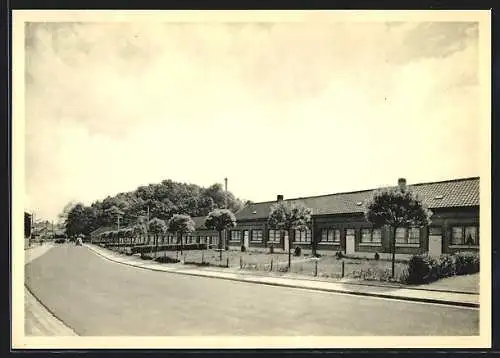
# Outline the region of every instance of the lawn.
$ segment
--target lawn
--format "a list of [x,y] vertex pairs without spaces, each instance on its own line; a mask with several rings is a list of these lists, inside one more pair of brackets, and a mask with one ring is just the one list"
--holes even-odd
[[243,252],[236,250],[230,250],[222,252],[222,261],[217,250],[191,250],[182,252],[169,251],[157,252],[156,257],[166,256],[172,259],[177,259],[187,264],[194,264],[206,266],[216,266],[239,270],[261,272],[270,272],[280,274],[293,274],[304,276],[335,279],[346,278],[354,278],[368,280],[375,280],[400,281],[407,267],[406,263],[397,262],[395,268],[395,280],[390,279],[391,269],[391,261],[354,258],[346,258],[338,259],[334,256],[323,256],[317,259],[310,256],[292,256],[291,267],[288,269],[288,254],[284,253]]

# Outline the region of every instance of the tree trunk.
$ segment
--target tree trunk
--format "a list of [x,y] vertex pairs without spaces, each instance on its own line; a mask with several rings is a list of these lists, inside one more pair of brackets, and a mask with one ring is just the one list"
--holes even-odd
[[219,246],[220,259],[222,262],[222,231],[217,232],[219,233],[219,243],[218,247]]
[[158,246],[158,235],[156,234],[154,234],[154,243],[155,247],[154,254],[154,259],[156,259]]
[[311,219],[311,237],[312,255],[314,257],[316,257],[317,253],[317,249],[315,236],[314,227],[314,222],[312,218]]
[[394,226],[392,232],[393,235],[392,240],[392,264],[391,277],[394,278],[395,274],[395,260],[396,242],[396,226]]
[[291,230],[289,230],[288,235],[288,266],[289,270],[291,267],[291,248],[292,244],[291,239],[292,239]]

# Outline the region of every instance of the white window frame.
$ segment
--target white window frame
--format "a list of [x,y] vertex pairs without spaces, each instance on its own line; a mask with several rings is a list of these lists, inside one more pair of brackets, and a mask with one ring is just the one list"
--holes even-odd
[[[420,228],[416,227],[399,227],[397,228],[396,229],[396,234],[394,239],[396,240],[396,247],[421,247],[422,237]],[[397,242],[398,232],[398,230],[404,230],[404,235],[403,239],[406,240],[403,242]],[[412,241],[416,239],[410,237],[410,232],[413,231],[418,232],[418,243]]]
[[[381,246],[382,244],[382,236],[383,236],[381,228],[366,228],[366,227],[360,229],[360,234],[359,245],[362,246]],[[368,231],[369,235],[369,241],[363,241],[363,235],[364,231]],[[374,240],[374,232],[378,232],[380,233],[379,238],[379,240],[375,241]]]
[[[470,225],[452,225],[451,230],[451,238],[450,247],[453,248],[469,248],[473,247],[475,248],[479,247],[479,226],[477,225],[472,224]],[[476,242],[472,244],[467,244],[466,231],[469,228],[473,228],[475,229],[476,237]],[[455,243],[454,240],[454,229],[460,229],[462,237],[462,239],[461,243]]]
[[[251,230],[250,235],[250,242],[262,242],[263,240],[263,230],[257,229],[255,230]],[[259,238],[257,239],[254,238],[254,233],[260,233]]]
[[[341,239],[341,233],[340,235],[341,230],[336,228],[322,228],[321,231],[321,239],[318,244],[327,245],[340,245]],[[330,240],[330,234],[333,233],[333,240]],[[326,241],[325,239],[326,236]]]
[[[307,244],[311,243],[312,235],[311,231],[309,228],[305,230],[295,230],[294,241],[294,243],[303,244]],[[299,236],[300,240],[298,242],[297,240],[297,236]]]
[[[240,230],[231,230],[230,233],[230,242],[241,242],[242,238],[242,235]],[[234,238],[232,233],[237,234],[237,238]]]

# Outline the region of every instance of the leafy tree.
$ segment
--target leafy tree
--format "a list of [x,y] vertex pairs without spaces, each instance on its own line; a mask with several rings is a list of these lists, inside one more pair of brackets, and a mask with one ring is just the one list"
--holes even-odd
[[401,187],[395,188],[386,188],[375,191],[371,199],[365,205],[364,213],[366,220],[376,227],[381,227],[387,225],[391,227],[392,239],[391,249],[392,255],[392,277],[394,277],[395,265],[396,237],[396,229],[399,227],[421,227],[429,225],[431,222],[430,218],[433,214],[422,201],[411,189]]
[[168,231],[174,233],[177,237],[177,241],[180,243],[181,255],[183,250],[182,241],[182,235],[190,233],[195,231],[195,223],[189,215],[175,214],[168,222]]
[[305,230],[309,227],[311,220],[311,209],[300,203],[293,203],[286,201],[281,201],[271,206],[268,221],[269,226],[273,229],[288,232],[288,267],[291,268],[291,249],[292,231],[297,230]]
[[156,254],[158,246],[158,240],[159,236],[164,234],[166,231],[167,227],[165,221],[158,218],[154,218],[150,220],[149,225],[149,231],[154,235],[155,255],[156,258]]
[[208,229],[212,229],[217,231],[219,236],[219,240],[220,260],[222,260],[222,248],[223,250],[222,241],[222,232],[236,226],[236,219],[234,213],[227,209],[215,209],[209,213],[205,221],[205,225]]
[[70,210],[67,215],[65,228],[67,235],[71,237],[79,235],[89,235],[91,231],[95,230],[95,220],[96,214],[94,209],[89,207],[85,207],[83,204],[79,203],[74,206]]

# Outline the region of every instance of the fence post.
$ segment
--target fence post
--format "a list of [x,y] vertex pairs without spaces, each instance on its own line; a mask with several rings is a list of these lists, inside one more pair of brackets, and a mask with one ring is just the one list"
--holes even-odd
[[201,261],[203,265],[204,263],[204,251],[202,251],[202,258]]
[[226,267],[229,268],[229,257],[227,257],[226,260]]
[[317,277],[318,273],[318,261],[315,261],[315,277]]
[[242,255],[241,257],[240,255],[240,269],[244,268],[243,267]]
[[345,270],[345,264],[344,260],[342,260],[341,271],[341,277],[344,278]]
[[273,269],[273,258],[271,258],[270,271],[274,270]]

